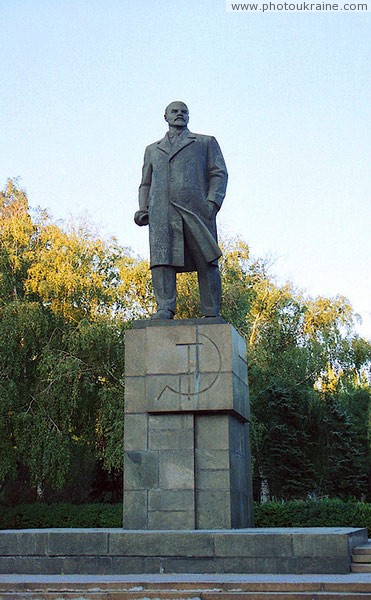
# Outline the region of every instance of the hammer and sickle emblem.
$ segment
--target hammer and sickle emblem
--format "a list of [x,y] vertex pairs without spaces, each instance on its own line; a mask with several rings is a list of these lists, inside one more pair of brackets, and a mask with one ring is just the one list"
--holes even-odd
[[[170,391],[176,394],[190,398],[201,394],[212,387],[218,379],[221,368],[221,355],[216,343],[207,336],[203,334],[199,334],[199,341],[192,343],[179,343],[175,346],[186,351],[186,367],[185,372],[179,374],[177,389],[167,384],[163,389],[157,399],[160,400],[162,396],[166,391]],[[207,352],[213,360],[213,372],[203,373],[200,372],[200,364],[201,354]]]

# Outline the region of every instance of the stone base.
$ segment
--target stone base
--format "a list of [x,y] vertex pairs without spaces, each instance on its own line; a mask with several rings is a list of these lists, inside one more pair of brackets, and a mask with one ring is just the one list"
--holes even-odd
[[249,408],[246,351],[245,342],[234,329],[220,318],[171,321],[136,321],[133,330],[126,332],[125,357],[124,509],[124,529],[175,530],[246,528],[253,526],[253,510],[249,434]]
[[96,574],[195,573],[232,573],[313,574],[350,573],[352,548],[367,543],[367,530],[352,528],[274,528],[268,529],[245,529],[226,531],[140,531],[116,529],[62,529],[0,530],[0,573],[62,574]]

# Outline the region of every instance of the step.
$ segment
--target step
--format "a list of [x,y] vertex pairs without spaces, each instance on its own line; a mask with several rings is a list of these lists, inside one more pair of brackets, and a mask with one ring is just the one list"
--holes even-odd
[[371,555],[371,542],[367,543],[369,544],[360,545],[353,548],[353,554],[358,555]]
[[60,594],[46,593],[28,594],[12,592],[1,596],[1,600],[342,600],[370,600],[371,594],[335,593],[318,592],[314,594],[310,592],[306,593],[282,593],[260,592],[262,593],[249,592],[242,594],[209,594],[205,593],[193,595],[185,595],[178,593],[172,596],[167,596],[161,593],[153,595],[145,595],[141,594],[135,597],[130,594],[117,592],[98,593],[100,592],[85,593],[82,595],[79,593],[66,593]]
[[201,576],[187,575],[173,579],[169,576],[165,579],[160,576],[150,578],[145,576],[132,578],[86,577],[81,576],[28,578],[24,576],[13,577],[4,575],[0,577],[0,600],[67,600],[71,599],[80,600],[328,600],[337,598],[347,600],[371,600],[371,577],[363,575],[357,576],[351,574],[347,576],[300,577],[294,575],[278,576],[258,576],[247,578],[242,575],[227,576],[226,580],[217,576],[206,578]]
[[352,558],[352,562],[355,563],[371,563],[371,552],[368,554],[353,554]]
[[351,572],[355,573],[371,573],[371,542],[369,539],[369,543],[353,547],[352,552]]
[[351,567],[351,571],[355,573],[371,573],[371,563],[356,563],[352,562]]

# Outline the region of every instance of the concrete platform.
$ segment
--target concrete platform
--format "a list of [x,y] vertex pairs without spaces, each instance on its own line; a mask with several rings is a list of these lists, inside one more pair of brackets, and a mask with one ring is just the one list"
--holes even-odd
[[274,528],[266,529],[163,531],[142,531],[115,529],[62,529],[0,530],[0,574],[94,574],[98,575],[171,573],[216,574],[238,573],[303,574],[334,574],[349,573],[353,548],[367,543],[367,530],[354,528]]

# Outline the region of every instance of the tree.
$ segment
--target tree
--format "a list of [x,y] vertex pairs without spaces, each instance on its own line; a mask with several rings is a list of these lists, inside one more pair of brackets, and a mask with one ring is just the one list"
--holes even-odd
[[[369,389],[366,373],[370,358],[370,344],[356,335],[354,329],[355,316],[349,302],[343,297],[309,299],[289,284],[278,286],[270,275],[267,261],[254,260],[246,248],[239,243],[232,245],[223,258],[222,268],[225,297],[224,311],[248,342],[250,394],[253,418],[251,434],[255,477],[266,490],[278,497],[291,497],[296,494],[300,497],[305,493],[328,494],[345,494],[353,487],[353,494],[361,497],[369,468],[369,439],[360,448],[354,433],[352,411],[341,409],[340,392],[346,382],[358,389],[362,382]],[[335,387],[331,391],[332,402],[323,400],[323,385],[327,381],[327,392],[330,378],[334,377]],[[342,473],[344,484],[334,485],[334,473]],[[326,453],[321,444],[328,439]],[[287,467],[292,475],[283,475]],[[305,430],[300,426],[306,424]]]
[[120,469],[122,452],[124,363],[123,332],[126,326],[120,315],[124,305],[116,292],[121,281],[119,261],[125,252],[114,241],[104,242],[82,227],[64,231],[50,220],[46,213],[40,213],[38,220],[32,220],[25,192],[14,182],[9,182],[1,196],[2,206],[0,225],[2,234],[1,246],[0,365],[0,408],[1,412],[0,481],[16,477],[19,470],[26,470],[32,484],[42,498],[46,486],[61,488],[68,477],[76,448],[85,448],[85,454],[94,451],[95,460],[100,460],[106,470]]
[[0,192],[0,297],[3,302],[24,297],[24,282],[32,257],[35,228],[29,213],[28,201],[25,191],[21,189],[17,181],[9,179],[3,191]]
[[[77,457],[86,470],[86,481],[92,481],[94,465],[102,472],[118,474],[121,469],[123,426],[124,353],[124,334],[132,319],[148,317],[155,307],[148,264],[112,239],[104,241],[87,223],[67,226],[54,223],[45,210],[31,213],[26,194],[17,181],[9,180],[0,198],[0,485],[22,473],[41,497],[54,489],[71,486]],[[223,286],[222,314],[247,341],[252,415],[252,444],[255,479],[266,495],[282,498],[304,497],[309,493],[363,497],[367,492],[366,480],[370,480],[370,380],[371,344],[354,333],[354,311],[345,298],[307,298],[291,284],[278,285],[270,274],[269,261],[252,257],[246,242],[234,240],[223,243],[224,254],[220,264]],[[178,318],[199,317],[199,296],[194,272],[178,276]]]
[[273,384],[254,402],[254,416],[257,421],[264,424],[264,435],[260,437],[260,446],[256,449],[256,468],[261,477],[267,480],[270,496],[278,499],[284,499],[305,498],[316,486],[314,467],[311,458],[313,441],[310,430],[310,410],[308,410],[308,399],[304,391],[297,388],[285,388]]
[[[360,498],[367,493],[367,473],[364,469],[364,460],[369,453],[369,449],[363,448],[348,415],[341,405],[337,397],[326,392],[322,397],[319,412],[320,419],[318,423],[318,442],[317,447],[318,457],[317,468],[319,476],[318,481],[318,490],[320,495],[333,497],[350,498]],[[362,454],[366,449],[366,456]]]
[[28,294],[38,298],[44,305],[49,306],[53,312],[77,323],[84,318],[93,318],[97,315],[108,312],[117,299],[116,292],[118,283],[116,262],[117,256],[110,246],[90,233],[89,229],[73,228],[68,231],[64,231],[54,223],[44,223],[39,233],[33,263],[29,266],[25,283],[25,287]]
[[[46,312],[40,304],[19,300],[15,300],[0,307],[0,371],[1,375],[0,386],[2,441],[1,446],[0,479],[16,475],[18,463],[32,461],[33,451],[37,451],[36,446],[39,440],[30,436],[29,422],[38,402],[37,394],[38,386],[38,365],[45,346],[49,343],[56,325],[51,315]],[[51,429],[52,421],[48,411],[42,416],[47,428]]]

